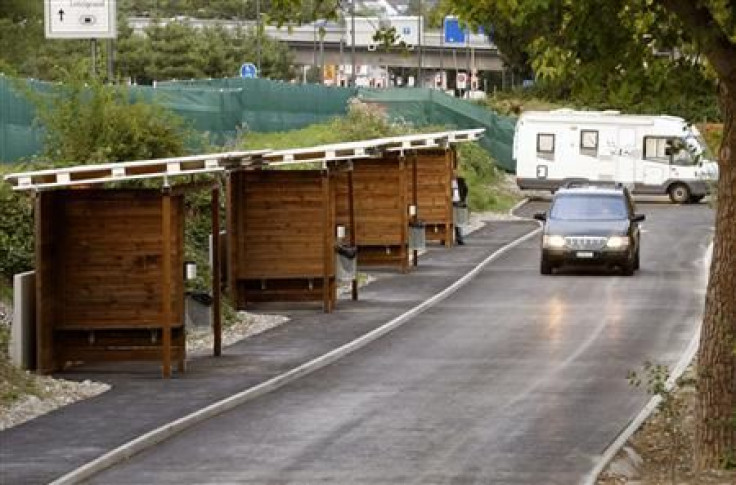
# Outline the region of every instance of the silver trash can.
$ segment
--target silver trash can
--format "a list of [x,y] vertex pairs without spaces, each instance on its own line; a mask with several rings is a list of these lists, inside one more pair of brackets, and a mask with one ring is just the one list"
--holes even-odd
[[335,276],[337,281],[354,281],[357,276],[357,247],[342,245],[336,245],[336,272]]
[[424,222],[420,221],[413,221],[409,223],[409,250],[424,250],[426,247],[426,226]]
[[464,226],[468,224],[469,220],[469,210],[466,204],[453,204],[453,212],[454,224],[457,226]]

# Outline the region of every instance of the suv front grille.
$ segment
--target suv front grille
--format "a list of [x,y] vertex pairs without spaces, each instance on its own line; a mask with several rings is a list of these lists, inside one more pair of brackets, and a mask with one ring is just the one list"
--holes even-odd
[[569,236],[565,238],[566,247],[575,250],[599,250],[604,248],[607,242],[607,237],[579,236]]

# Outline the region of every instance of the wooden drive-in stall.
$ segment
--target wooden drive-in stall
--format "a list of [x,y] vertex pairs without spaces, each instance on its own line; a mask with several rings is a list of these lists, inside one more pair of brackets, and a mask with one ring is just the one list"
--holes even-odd
[[[280,301],[303,302],[320,301],[325,312],[333,311],[337,298],[337,249],[340,244],[350,245],[346,227],[338,228],[336,221],[336,204],[339,199],[349,208],[351,195],[350,191],[336,193],[336,183],[340,174],[348,174],[351,167],[349,160],[367,154],[362,144],[343,144],[311,148],[275,151],[263,156],[267,166],[262,169],[233,171],[228,176],[228,212],[229,284],[231,297],[239,309],[245,309],[250,303]],[[353,298],[357,300],[357,282],[352,274]],[[353,219],[348,215],[344,224],[350,228]]]
[[363,267],[376,266],[387,267],[396,267],[407,272],[409,265],[408,235],[409,225],[408,207],[410,198],[407,192],[407,180],[409,175],[407,159],[398,153],[385,152],[378,158],[367,158],[354,161],[352,173],[339,176],[338,184],[337,224],[348,226],[349,212],[348,198],[343,196],[349,189],[349,176],[352,176],[355,223],[354,237],[357,247],[358,266]]
[[417,216],[424,223],[427,241],[438,242],[447,246],[452,246],[454,235],[454,229],[452,191],[453,172],[456,166],[456,155],[454,147],[448,146],[447,148],[419,150],[414,151],[408,158],[411,174],[407,179],[407,191],[413,199],[412,203],[416,206]]
[[[10,175],[6,177],[16,190],[32,190],[35,194],[35,261],[36,281],[35,302],[37,371],[44,373],[60,370],[68,363],[99,361],[161,361],[163,375],[169,377],[174,362],[182,372],[186,355],[184,320],[184,214],[183,191],[194,187],[190,185],[169,186],[169,177],[223,171],[227,167],[249,163],[252,156],[263,152],[238,152],[220,155],[84,166]],[[155,177],[163,178],[162,189],[90,188],[104,183]],[[214,285],[213,328],[215,335],[215,355],[220,353],[219,285]],[[217,203],[218,188],[213,188],[213,208]]]

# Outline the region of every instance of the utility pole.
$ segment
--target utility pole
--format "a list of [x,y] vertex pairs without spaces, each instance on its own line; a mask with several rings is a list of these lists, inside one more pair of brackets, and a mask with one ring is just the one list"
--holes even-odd
[[417,80],[416,85],[421,88],[423,83],[422,82],[422,38],[423,34],[422,29],[422,12],[423,8],[422,4],[422,0],[418,0],[418,18],[417,23],[418,55],[418,59]]
[[261,37],[262,29],[261,12],[261,8],[260,0],[256,0],[257,32],[256,38],[257,58],[257,68],[258,76],[262,75],[261,74]]
[[351,0],[351,53],[351,61],[352,65],[351,69],[350,86],[355,88],[356,82],[356,57],[355,34],[355,0]]

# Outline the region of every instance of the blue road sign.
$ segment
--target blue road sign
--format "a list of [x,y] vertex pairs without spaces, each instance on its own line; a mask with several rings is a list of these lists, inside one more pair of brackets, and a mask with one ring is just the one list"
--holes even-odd
[[464,44],[466,41],[466,32],[463,26],[461,26],[457,17],[445,17],[444,22],[444,44]]
[[252,63],[243,63],[240,68],[240,76],[244,78],[254,78],[258,77],[258,72],[256,66]]

